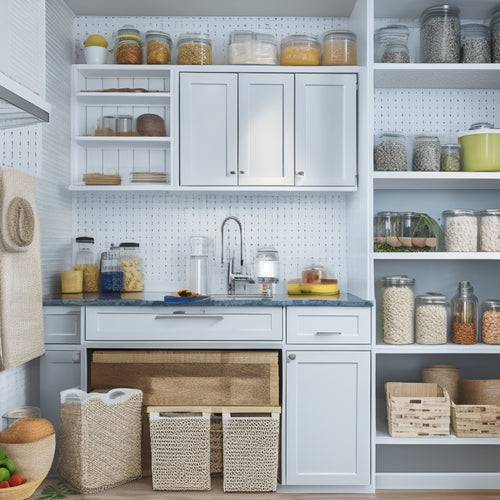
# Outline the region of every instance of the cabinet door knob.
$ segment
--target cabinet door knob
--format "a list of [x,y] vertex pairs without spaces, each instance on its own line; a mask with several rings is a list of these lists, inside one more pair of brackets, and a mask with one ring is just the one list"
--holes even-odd
[[297,172],[297,175],[300,176],[304,176],[304,171],[301,171]]
[[245,171],[241,170],[240,169],[240,174],[245,174]]
[[231,172],[230,170],[230,175],[236,175],[236,171],[232,170]]
[[72,358],[72,362],[75,364],[80,364],[81,360],[81,355],[78,351],[77,353],[73,353]]
[[296,358],[296,354],[292,353],[291,352],[288,356],[289,359],[291,360],[295,360]]

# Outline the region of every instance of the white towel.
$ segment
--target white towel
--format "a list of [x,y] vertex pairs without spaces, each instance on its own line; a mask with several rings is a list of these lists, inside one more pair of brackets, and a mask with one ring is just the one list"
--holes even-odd
[[38,221],[36,211],[36,191],[35,180],[32,176],[11,168],[0,168],[0,369],[5,370],[25,363],[44,354],[42,285]]

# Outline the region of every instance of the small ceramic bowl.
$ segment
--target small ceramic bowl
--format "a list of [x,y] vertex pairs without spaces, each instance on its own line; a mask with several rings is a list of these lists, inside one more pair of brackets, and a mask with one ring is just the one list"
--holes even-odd
[[105,64],[107,60],[108,49],[100,46],[89,46],[84,48],[84,53],[85,59],[87,64]]

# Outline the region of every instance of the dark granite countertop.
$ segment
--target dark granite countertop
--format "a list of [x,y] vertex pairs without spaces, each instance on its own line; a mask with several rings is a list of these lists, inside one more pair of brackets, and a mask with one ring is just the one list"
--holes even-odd
[[44,306],[156,306],[175,307],[180,305],[184,306],[249,307],[315,306],[322,307],[326,306],[341,307],[372,307],[372,302],[348,293],[341,293],[336,296],[309,295],[301,296],[278,295],[268,298],[263,298],[259,296],[237,296],[229,297],[225,295],[215,295],[195,300],[179,300],[174,297],[172,302],[166,302],[164,298],[169,293],[155,292],[127,292],[129,293],[113,294],[85,293],[81,294],[62,294],[45,297],[43,301]]

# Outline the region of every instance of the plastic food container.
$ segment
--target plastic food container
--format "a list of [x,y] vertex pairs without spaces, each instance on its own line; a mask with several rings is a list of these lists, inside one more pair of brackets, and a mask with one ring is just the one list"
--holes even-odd
[[490,124],[473,124],[470,130],[458,133],[458,138],[459,142],[462,147],[462,165],[464,171],[500,171],[500,129],[496,129]]
[[230,40],[228,50],[228,60],[229,64],[252,64],[275,65],[278,63],[278,51],[276,38],[272,35],[268,34],[255,33],[247,30],[235,30],[230,35]]
[[334,30],[326,32],[323,36],[323,44],[322,65],[357,65],[356,34],[350,31],[336,31]]
[[145,35],[146,41],[147,64],[170,64],[171,60],[171,52],[172,42],[170,37],[166,33],[158,31],[147,31]]
[[211,41],[208,35],[196,33],[188,33],[180,36],[177,45],[177,63],[180,65],[212,65],[212,54]]
[[320,65],[321,48],[317,37],[306,35],[292,35],[284,38],[281,42],[281,51],[280,64],[285,66],[304,65]]
[[124,27],[116,32],[115,36],[114,55],[116,64],[142,64],[143,60],[142,53],[142,45],[143,45],[139,30],[130,25],[125,25]]

